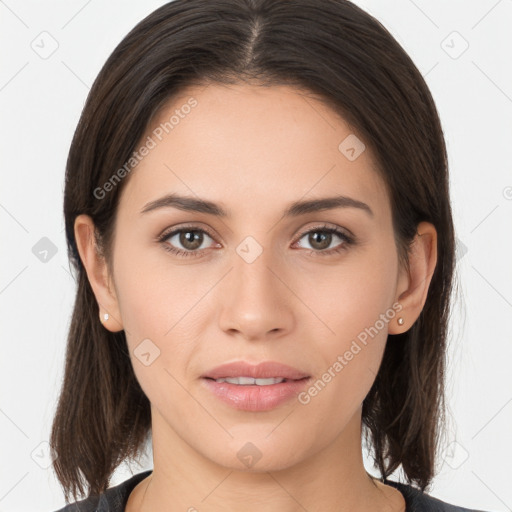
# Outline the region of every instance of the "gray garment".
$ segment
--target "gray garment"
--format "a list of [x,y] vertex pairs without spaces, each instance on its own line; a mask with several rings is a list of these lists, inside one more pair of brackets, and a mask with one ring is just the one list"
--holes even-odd
[[[98,497],[91,497],[66,506],[55,512],[124,512],[129,495],[136,485],[150,474],[152,470],[147,471],[137,474],[127,480],[116,486],[108,489]],[[448,504],[430,496],[409,485],[384,479],[385,484],[392,486],[399,490],[403,494],[406,504],[406,512],[485,512],[474,509],[469,509]]]

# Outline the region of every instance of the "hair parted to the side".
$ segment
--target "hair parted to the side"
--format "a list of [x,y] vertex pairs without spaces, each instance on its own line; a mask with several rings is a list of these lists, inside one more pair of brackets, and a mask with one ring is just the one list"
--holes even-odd
[[117,204],[129,175],[100,199],[94,192],[128,161],[143,137],[150,121],[173,96],[194,84],[251,82],[266,86],[291,85],[311,93],[340,114],[375,155],[391,201],[394,232],[400,263],[406,266],[409,247],[420,221],[429,221],[436,227],[438,258],[423,311],[415,323],[403,334],[390,336],[375,383],[362,404],[364,434],[383,479],[401,465],[407,480],[425,490],[434,476],[439,436],[445,420],[444,383],[446,342],[455,259],[455,240],[450,201],[446,148],[438,112],[423,77],[397,41],[377,20],[347,0],[176,0],[157,9],[132,29],[109,57],[91,88],[69,151],[65,180],[64,213],[69,257],[77,274],[78,287],[67,343],[64,380],[51,431],[50,445],[56,456],[53,466],[67,499],[104,492],[116,467],[127,458],[137,458],[151,433],[150,404],[133,373],[124,332],[111,333],[100,324],[98,306],[81,261],[74,236],[74,222],[79,213],[91,216],[96,226],[98,243],[111,269],[111,247]]

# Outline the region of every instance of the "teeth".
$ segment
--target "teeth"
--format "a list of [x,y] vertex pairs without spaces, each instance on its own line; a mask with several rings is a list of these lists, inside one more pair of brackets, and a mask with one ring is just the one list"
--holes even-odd
[[283,382],[286,379],[282,378],[257,378],[257,379],[250,377],[245,377],[238,377],[226,378],[214,379],[218,382],[225,382],[233,384],[242,385],[257,385],[262,386],[275,384]]

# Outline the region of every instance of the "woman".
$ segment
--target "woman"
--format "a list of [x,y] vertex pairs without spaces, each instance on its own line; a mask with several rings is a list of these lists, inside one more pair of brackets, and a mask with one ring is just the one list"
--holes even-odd
[[[411,59],[382,25],[351,2],[340,0],[176,0],[154,11],[127,35],[104,65],[91,90],[71,146],[67,164],[64,208],[69,254],[78,274],[78,289],[68,341],[65,376],[51,435],[55,471],[68,499],[86,493],[79,510],[140,511],[209,510],[376,511],[468,510],[439,501],[425,493],[435,474],[436,448],[443,424],[445,350],[454,270],[454,234],[449,195],[446,149],[439,118],[429,90]],[[107,490],[112,471],[125,459],[136,460],[151,439],[154,468]],[[363,438],[367,443],[381,477],[371,476],[362,464]],[[400,466],[408,483],[387,479]],[[78,510],[76,503],[61,510]]]

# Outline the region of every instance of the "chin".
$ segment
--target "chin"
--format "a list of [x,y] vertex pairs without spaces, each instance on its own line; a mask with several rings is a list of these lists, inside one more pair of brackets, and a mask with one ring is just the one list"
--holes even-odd
[[305,447],[303,439],[295,439],[288,436],[285,442],[277,436],[273,439],[268,434],[272,429],[266,429],[263,435],[256,436],[249,433],[251,429],[247,429],[247,435],[234,436],[226,445],[215,447],[212,451],[207,450],[206,456],[217,464],[234,471],[238,471],[254,473],[272,472],[288,469],[306,458]]

